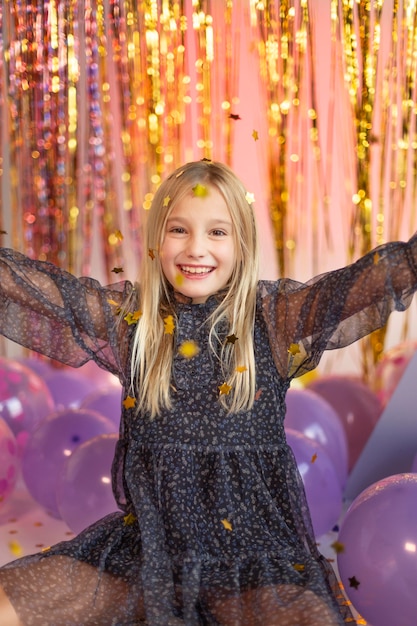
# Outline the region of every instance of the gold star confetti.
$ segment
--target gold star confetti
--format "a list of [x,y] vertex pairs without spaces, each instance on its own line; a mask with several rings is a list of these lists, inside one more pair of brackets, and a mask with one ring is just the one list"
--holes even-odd
[[207,187],[199,183],[197,183],[192,189],[195,196],[198,197],[204,197],[208,195],[208,192]]
[[228,343],[235,344],[235,343],[238,339],[238,338],[235,334],[231,334],[226,337],[226,342]]
[[153,250],[155,249],[149,248],[148,252],[148,256],[153,260],[155,259],[155,252],[157,251]]
[[179,171],[176,175],[176,178],[179,178],[184,172],[184,170]]
[[218,387],[221,396],[222,395],[229,395],[230,391],[231,391],[232,387],[225,382],[223,384]]
[[179,274],[178,273],[175,277],[175,283],[178,287],[182,285],[184,283],[184,279],[183,275]]
[[252,135],[253,138],[256,142],[259,138],[259,135],[257,130],[253,130]]
[[314,453],[311,459],[311,463],[314,464],[317,459],[317,453]]
[[10,541],[8,545],[10,551],[14,556],[18,557],[22,556],[23,552],[23,550],[20,544],[16,541]]
[[380,260],[380,256],[378,252],[375,252],[373,256],[373,262],[375,265],[378,264],[379,260]]
[[236,371],[239,373],[243,373],[243,372],[247,371],[247,367],[243,365],[236,367]]
[[133,313],[129,312],[124,318],[124,319],[128,324],[129,325],[136,324],[140,318],[142,314],[142,310],[137,310]]
[[234,530],[233,529],[231,522],[227,519],[222,519],[221,522],[226,530],[230,531]]
[[110,271],[116,274],[123,273],[123,271],[124,271],[122,267],[115,267]]
[[131,513],[130,513],[123,517],[125,527],[126,526],[133,525],[136,520],[136,517]]
[[255,198],[254,194],[250,192],[246,192],[245,196],[246,200],[249,205],[253,204],[255,200]]
[[343,553],[345,549],[345,547],[343,543],[338,541],[334,541],[331,545],[330,547],[338,554]]
[[303,564],[297,563],[293,565],[293,568],[297,571],[304,571],[305,569],[305,565]]
[[229,114],[229,118],[236,121],[241,119],[240,115],[236,114]]
[[192,340],[187,340],[189,341],[185,341],[179,346],[178,350],[179,354],[185,358],[190,359],[197,355],[199,351],[199,348],[196,342]]
[[129,409],[134,407],[136,404],[136,399],[133,397],[129,395],[123,400],[123,403],[122,403],[125,409]]
[[173,334],[175,327],[174,317],[171,315],[169,315],[164,318],[164,334]]
[[119,303],[112,299],[108,299],[107,302],[112,306],[118,306]]
[[300,349],[298,344],[296,343],[291,343],[289,349],[288,347],[288,351],[291,355],[295,356],[295,355],[300,353]]
[[167,207],[168,206],[171,199],[169,195],[165,196],[165,197],[163,201],[163,207]]
[[349,586],[358,590],[360,583],[355,576],[353,576],[348,578],[349,582]]
[[120,230],[116,230],[114,234],[114,236],[117,240],[122,241],[124,237]]

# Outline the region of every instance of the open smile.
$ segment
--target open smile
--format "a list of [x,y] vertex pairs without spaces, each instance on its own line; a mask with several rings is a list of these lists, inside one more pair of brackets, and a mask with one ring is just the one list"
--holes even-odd
[[197,266],[179,265],[178,267],[181,272],[185,275],[202,276],[209,274],[215,269],[214,267],[204,266]]

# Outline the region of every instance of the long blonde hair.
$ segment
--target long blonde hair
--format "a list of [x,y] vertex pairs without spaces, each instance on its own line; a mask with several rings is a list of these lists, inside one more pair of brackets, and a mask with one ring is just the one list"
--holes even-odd
[[[172,301],[172,291],[163,274],[158,252],[163,241],[166,223],[170,213],[181,199],[188,195],[197,184],[213,185],[222,194],[230,213],[233,225],[236,255],[236,264],[221,300],[207,321],[209,325],[209,344],[214,354],[220,359],[224,380],[231,388],[230,394],[219,395],[219,400],[228,411],[233,412],[251,409],[255,394],[255,372],[253,332],[258,274],[258,241],[255,220],[244,186],[230,168],[218,162],[204,160],[186,164],[173,172],[158,188],[147,217],[144,239],[145,256],[142,263],[138,289],[141,314],[136,327],[133,343],[131,369],[132,392],[136,399],[138,412],[147,412],[154,418],[162,409],[171,407],[171,380],[174,345],[173,335],[164,332],[164,318],[170,314],[175,316],[175,307]],[[233,334],[239,339],[233,343],[223,341],[219,350],[218,328],[226,322],[229,334]]]

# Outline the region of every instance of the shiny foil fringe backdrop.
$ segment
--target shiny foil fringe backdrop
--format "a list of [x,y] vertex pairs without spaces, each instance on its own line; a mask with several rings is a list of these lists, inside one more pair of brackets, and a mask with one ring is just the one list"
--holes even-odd
[[[416,229],[417,164],[416,105],[417,47],[417,2],[410,0],[216,0],[69,0],[33,1],[2,0],[0,18],[1,216],[4,241],[36,258],[49,260],[77,274],[90,274],[98,257],[110,283],[120,274],[134,278],[142,255],[141,230],[146,211],[160,180],[182,161],[213,157],[234,166],[244,160],[249,169],[259,156],[266,167],[266,194],[278,275],[296,274],[301,263],[311,268],[310,274],[326,270],[326,257],[333,258],[339,230],[345,231],[343,264],[385,240],[407,236]],[[242,80],[249,80],[261,103],[256,126],[249,126],[242,112],[250,110],[251,103],[240,99]],[[371,362],[383,350],[384,333],[372,339]],[[235,153],[237,135],[245,134],[245,155]],[[256,75],[248,75],[247,58],[256,62]]]

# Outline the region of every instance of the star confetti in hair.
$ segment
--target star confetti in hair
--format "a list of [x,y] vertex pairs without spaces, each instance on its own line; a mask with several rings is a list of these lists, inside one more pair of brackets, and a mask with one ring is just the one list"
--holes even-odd
[[376,266],[377,265],[380,259],[380,256],[378,252],[375,252],[373,256],[373,262]]
[[230,391],[231,391],[232,387],[225,382],[223,384],[218,387],[221,396],[222,395],[229,395]]
[[169,195],[168,195],[164,197],[163,203],[163,207],[167,207],[168,206],[171,199]]
[[192,189],[194,196],[199,197],[205,197],[208,195],[208,191],[207,187],[199,183],[197,183]]
[[150,260],[154,260],[155,258],[155,256],[156,250],[155,250],[151,248],[149,248],[148,251],[148,256],[152,259]]
[[125,409],[129,409],[135,407],[136,403],[136,399],[133,397],[129,395],[123,400],[123,402],[122,403]]
[[245,198],[248,204],[250,205],[254,203],[255,199],[255,198],[254,194],[250,192],[246,192]]
[[197,343],[196,342],[192,340],[187,340],[189,341],[185,341],[179,346],[178,351],[180,355],[187,359],[191,359],[197,355],[199,351],[199,347]]
[[240,365],[242,366],[237,366],[236,368],[236,372],[241,373],[245,372],[246,370],[247,372],[247,367],[244,365]]
[[172,315],[168,315],[163,319],[164,323],[164,333],[167,334],[173,334],[175,327],[174,317]]
[[221,522],[226,530],[231,531],[229,532],[233,531],[233,527],[231,523],[228,519],[224,518],[226,519],[222,519]]
[[124,318],[128,325],[136,324],[140,318],[142,314],[142,311],[138,309],[134,312],[129,312]]
[[227,336],[226,339],[226,343],[229,343],[234,345],[235,343],[238,339],[238,338],[234,333],[232,334]]

